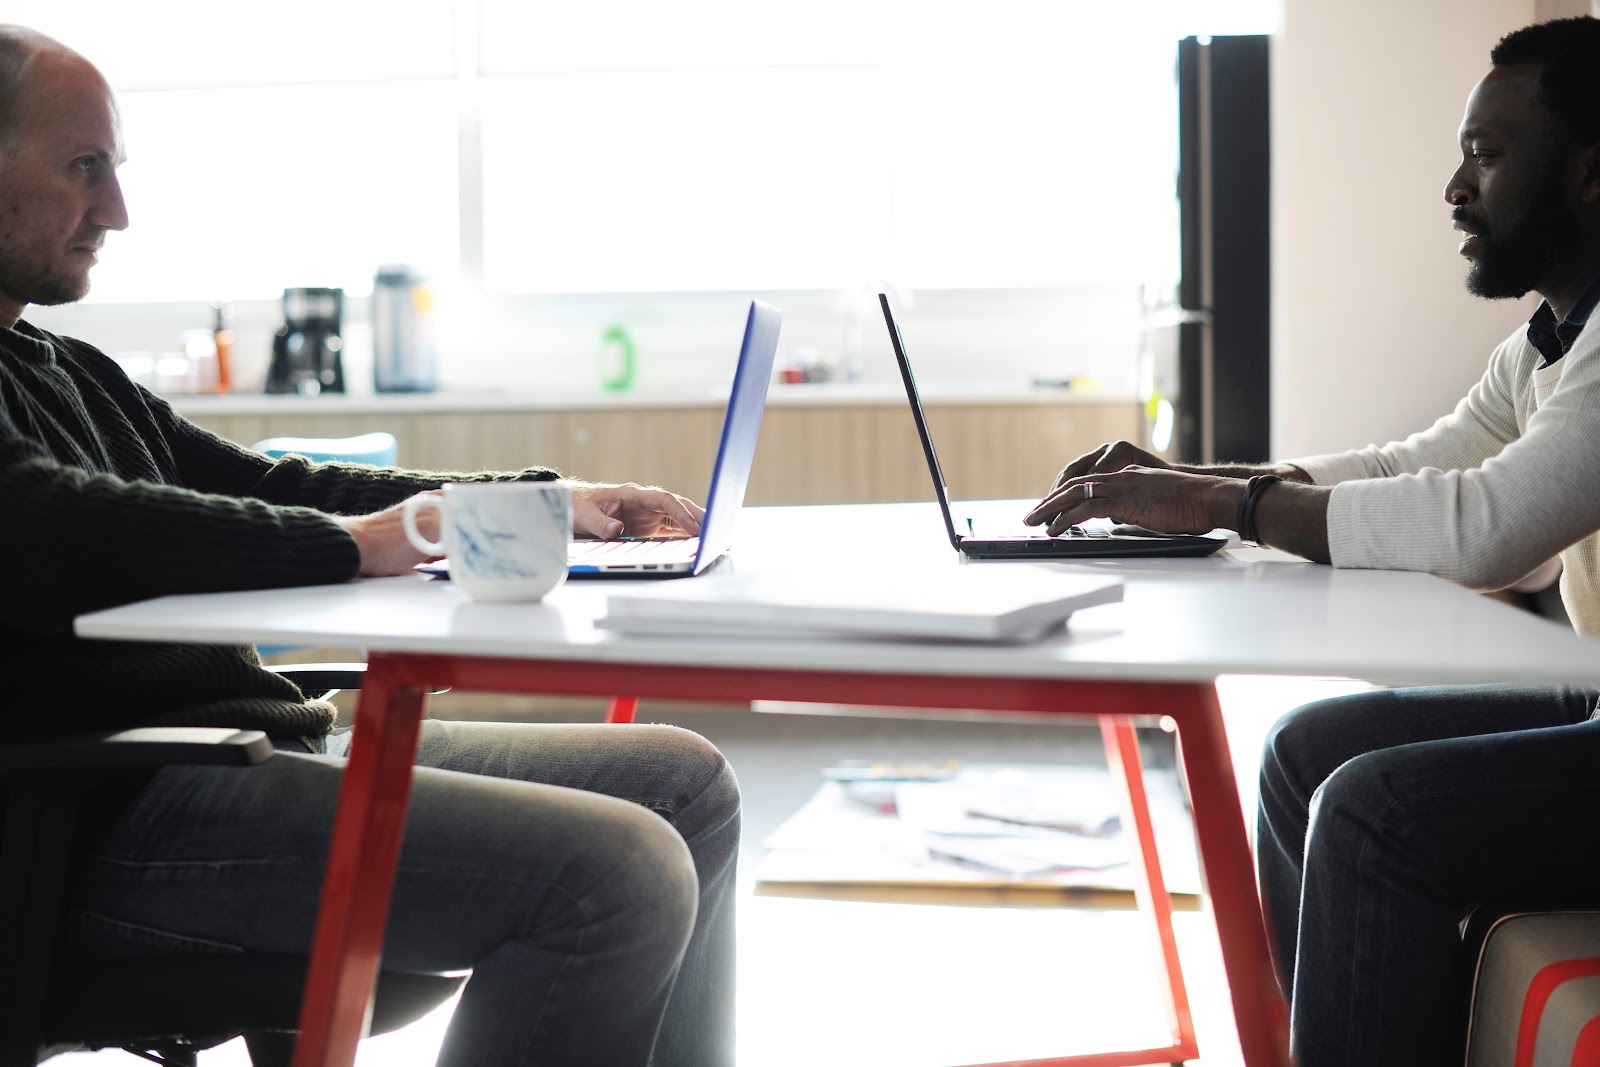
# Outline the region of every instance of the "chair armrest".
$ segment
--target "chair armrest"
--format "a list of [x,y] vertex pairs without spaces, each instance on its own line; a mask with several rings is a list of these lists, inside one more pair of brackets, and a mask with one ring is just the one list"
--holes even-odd
[[[326,699],[343,690],[360,688],[367,666],[365,662],[297,663],[266,665],[267,670],[290,678],[305,693]],[[450,692],[449,687],[439,687],[428,690],[430,694],[436,695]]]
[[263,731],[194,727],[154,727],[114,731],[74,734],[21,745],[0,745],[0,775],[85,767],[130,767],[169,764],[200,764],[249,766],[261,763],[273,755],[271,742]]
[[366,669],[365,662],[351,662],[300,663],[268,665],[266,670],[288,677],[306,694],[314,696],[330,695],[344,689],[359,689]]
[[18,745],[0,745],[0,810],[4,816],[0,837],[0,997],[0,1059],[7,1064],[35,1062],[38,1057],[60,924],[82,840],[161,765],[214,764],[249,767],[274,755],[265,732],[227,728],[155,727],[65,735]]

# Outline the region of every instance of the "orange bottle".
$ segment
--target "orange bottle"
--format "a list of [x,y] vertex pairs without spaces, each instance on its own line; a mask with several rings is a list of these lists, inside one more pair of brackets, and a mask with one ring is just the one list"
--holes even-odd
[[227,324],[224,305],[218,304],[213,306],[215,311],[214,336],[216,360],[216,376],[215,391],[219,393],[228,393],[231,387],[231,352],[235,334]]

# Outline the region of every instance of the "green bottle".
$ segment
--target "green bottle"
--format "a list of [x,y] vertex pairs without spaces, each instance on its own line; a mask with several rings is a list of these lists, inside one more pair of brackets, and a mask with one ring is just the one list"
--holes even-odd
[[626,391],[633,386],[636,369],[636,350],[632,337],[622,325],[612,325],[602,333],[599,356],[600,372],[600,384],[603,390],[615,392]]

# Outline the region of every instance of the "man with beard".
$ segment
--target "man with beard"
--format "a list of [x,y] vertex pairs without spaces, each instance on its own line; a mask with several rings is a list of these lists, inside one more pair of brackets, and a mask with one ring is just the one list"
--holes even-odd
[[[1173,532],[1235,527],[1242,536],[1340,567],[1425,570],[1481,590],[1507,587],[1559,554],[1564,605],[1579,631],[1600,634],[1600,328],[1586,328],[1600,298],[1600,20],[1578,17],[1531,26],[1506,36],[1491,53],[1492,69],[1471,92],[1460,134],[1462,162],[1445,186],[1473,294],[1496,299],[1538,292],[1544,299],[1530,322],[1494,350],[1483,378],[1448,416],[1401,442],[1264,466],[1174,466],[1122,441],[1069,463],[1028,520],[1056,531],[1098,515]],[[1595,692],[1549,687],[1456,687],[1384,691],[1316,703],[1293,711],[1275,726],[1264,751],[1258,819],[1259,874],[1282,985],[1290,1000],[1292,1045],[1301,1067],[1460,1064],[1470,967],[1458,926],[1474,905],[1532,900],[1600,901],[1600,853],[1592,845],[1600,817],[1600,729]]]

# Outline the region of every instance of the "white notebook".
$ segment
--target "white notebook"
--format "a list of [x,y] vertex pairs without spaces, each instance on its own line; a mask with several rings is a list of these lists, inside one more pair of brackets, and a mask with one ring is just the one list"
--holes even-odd
[[631,632],[683,636],[729,636],[868,635],[983,641],[1031,641],[1058,626],[1076,610],[1123,599],[1122,582],[1116,579],[1065,573],[1048,568],[1014,565],[997,567],[961,567],[906,575],[786,573],[710,576],[707,580],[612,593],[597,626]]

